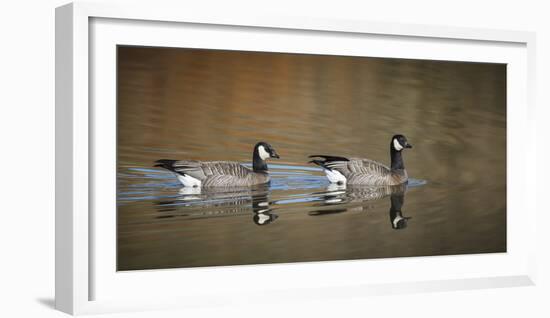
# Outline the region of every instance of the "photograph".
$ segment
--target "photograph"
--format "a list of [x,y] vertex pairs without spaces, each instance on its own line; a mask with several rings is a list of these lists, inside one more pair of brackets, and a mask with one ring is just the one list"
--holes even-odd
[[117,271],[357,260],[507,252],[506,154],[507,64],[360,56],[117,45],[116,70],[117,187],[116,250]]

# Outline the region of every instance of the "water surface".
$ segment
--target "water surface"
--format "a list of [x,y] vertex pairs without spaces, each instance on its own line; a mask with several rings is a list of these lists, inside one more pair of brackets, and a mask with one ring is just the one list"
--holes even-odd
[[[124,270],[394,257],[500,252],[506,251],[506,76],[505,65],[472,63],[177,49],[118,47],[118,199],[117,234],[118,270]],[[250,166],[253,145],[260,140],[270,142],[282,158],[268,162],[273,181],[268,185],[250,188],[205,189],[183,188],[170,172],[152,166],[156,159],[232,160]],[[404,134],[415,147],[404,153],[405,165],[411,178],[407,186],[391,188],[341,187],[330,185],[318,167],[307,164],[307,155],[318,153],[369,158],[388,164],[390,137],[398,132]]]

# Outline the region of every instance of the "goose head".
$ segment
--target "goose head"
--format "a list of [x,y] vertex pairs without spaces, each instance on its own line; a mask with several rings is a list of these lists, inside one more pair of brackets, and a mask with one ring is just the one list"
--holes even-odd
[[395,135],[392,137],[391,146],[390,144],[391,149],[396,151],[399,152],[406,148],[412,148],[412,145],[408,143],[407,139],[405,136],[398,134],[399,135]]
[[261,160],[266,160],[270,158],[280,158],[279,156],[273,147],[269,144],[265,142],[259,142],[255,145],[254,149],[254,153],[256,156],[256,153]]
[[265,142],[259,142],[254,146],[253,159],[253,170],[258,173],[267,173],[268,168],[266,160],[270,158],[279,158],[279,156],[271,145]]

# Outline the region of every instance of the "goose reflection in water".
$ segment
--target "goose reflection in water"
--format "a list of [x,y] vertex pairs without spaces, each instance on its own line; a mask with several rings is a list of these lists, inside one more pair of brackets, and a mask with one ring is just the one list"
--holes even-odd
[[[396,230],[406,229],[408,221],[413,217],[403,216],[402,209],[404,202],[405,194],[407,190],[407,184],[403,184],[394,186],[372,187],[366,186],[357,186],[330,184],[325,192],[318,193],[321,202],[317,205],[322,208],[307,213],[311,216],[320,216],[341,213],[357,209],[365,211],[370,207],[366,204],[370,201],[379,200],[389,196],[391,205],[389,212],[391,227]],[[350,208],[349,204],[358,203],[362,205]]]
[[253,220],[257,225],[266,225],[271,223],[278,218],[277,214],[272,213],[273,209],[270,208],[270,204],[268,195],[268,191],[256,193],[252,195],[252,208],[254,213]]
[[[156,218],[164,218],[183,217],[190,220],[220,217],[240,216],[250,214],[250,208],[252,208],[253,214],[252,221],[258,225],[266,225],[275,221],[279,216],[273,212],[272,204],[269,199],[269,187],[266,185],[257,185],[257,186],[241,188],[237,187],[219,188],[221,187],[211,189],[195,187],[185,187],[179,190],[177,199],[158,201],[156,203],[157,210],[164,213]],[[216,208],[205,210],[204,208],[209,206]]]

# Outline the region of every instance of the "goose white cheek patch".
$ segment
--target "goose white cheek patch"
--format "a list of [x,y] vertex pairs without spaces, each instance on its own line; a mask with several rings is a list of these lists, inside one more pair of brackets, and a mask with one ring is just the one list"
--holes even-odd
[[393,142],[394,147],[397,151],[401,151],[403,148],[397,139],[394,139]]
[[264,146],[260,145],[258,148],[259,155],[262,160],[264,160],[270,157],[270,154],[265,150]]

